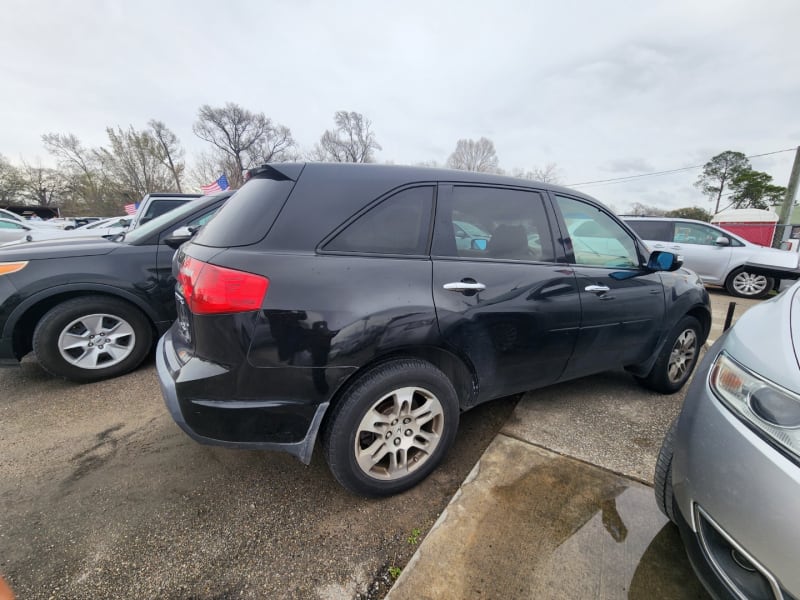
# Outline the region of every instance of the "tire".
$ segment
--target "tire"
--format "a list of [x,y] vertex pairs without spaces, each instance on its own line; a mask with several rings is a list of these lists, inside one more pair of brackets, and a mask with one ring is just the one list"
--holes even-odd
[[99,296],[87,296],[68,300],[56,306],[44,315],[35,328],[33,338],[33,350],[42,367],[51,374],[80,383],[90,382],[122,375],[138,367],[152,348],[153,333],[149,320],[139,309],[121,299]]
[[675,325],[666,339],[652,368],[647,376],[639,379],[640,383],[649,389],[664,394],[672,394],[681,389],[692,373],[699,357],[701,334],[702,328],[698,320],[692,316],[686,315]]
[[[356,494],[369,497],[389,496],[409,489],[424,479],[438,466],[455,438],[459,419],[459,402],[453,386],[447,377],[430,363],[415,359],[403,359],[381,364],[362,375],[336,404],[323,432],[322,445],[324,456],[334,477],[345,488]],[[372,448],[371,457],[365,450]]]
[[660,511],[671,521],[677,524],[674,509],[674,494],[672,482],[672,462],[674,451],[674,444],[679,417],[676,417],[672,422],[666,434],[661,446],[656,463],[654,475],[654,490],[656,503]]
[[726,290],[733,296],[744,298],[758,299],[766,297],[773,288],[775,283],[773,278],[747,272],[745,269],[740,267],[731,272],[726,280],[725,285]]

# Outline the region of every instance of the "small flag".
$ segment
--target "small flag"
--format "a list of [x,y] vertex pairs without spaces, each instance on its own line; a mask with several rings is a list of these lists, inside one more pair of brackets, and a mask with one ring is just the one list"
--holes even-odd
[[135,215],[138,209],[139,205],[139,203],[130,203],[132,204],[127,204],[124,206],[124,210],[127,215]]
[[230,188],[227,178],[225,174],[222,174],[217,180],[207,185],[201,187],[202,192],[206,195],[212,194],[226,190]]

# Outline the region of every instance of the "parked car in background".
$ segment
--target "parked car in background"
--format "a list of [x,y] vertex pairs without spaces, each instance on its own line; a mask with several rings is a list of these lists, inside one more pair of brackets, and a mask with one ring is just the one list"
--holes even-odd
[[54,239],[67,237],[71,237],[71,232],[56,228],[38,227],[25,221],[15,220],[0,218],[0,244],[13,243],[19,241],[33,241]]
[[800,572],[797,558],[800,553],[800,361],[800,284],[774,298],[749,309],[707,352],[688,391],[680,416],[675,420],[660,450],[655,475],[655,495],[659,507],[679,528],[690,559],[702,582],[716,598],[785,599],[800,598]]
[[162,215],[188,202],[203,196],[199,194],[167,193],[150,193],[144,196],[132,218],[129,229],[134,229],[161,215]]
[[121,217],[116,217],[94,221],[79,227],[74,230],[75,235],[88,235],[105,237],[115,235],[127,231],[133,218],[126,216]]
[[52,228],[61,229],[58,223],[51,222],[51,220],[29,220],[15,212],[4,209],[0,209],[0,218],[13,221],[21,222],[30,227],[39,228]]
[[[249,171],[250,179],[208,225],[175,255],[177,319],[156,350],[158,373],[168,409],[179,426],[198,442],[236,447],[286,451],[308,464],[318,435],[331,472],[348,490],[368,496],[392,495],[415,485],[437,466],[455,437],[460,412],[492,399],[623,366],[651,389],[673,393],[687,381],[710,327],[709,296],[697,275],[681,268],[674,253],[648,251],[634,233],[603,206],[578,192],[545,184],[480,173],[378,165],[271,164]],[[576,249],[590,243],[573,225],[594,221],[619,248],[602,258]],[[463,244],[459,231],[486,242]]]
[[654,250],[668,250],[683,257],[685,265],[696,272],[705,283],[722,286],[733,296],[752,298],[764,298],[774,289],[776,280],[800,278],[800,254],[756,245],[730,232],[704,222],[686,219],[659,217],[623,217],[626,223]]
[[149,352],[158,336],[166,330],[175,318],[174,281],[171,272],[172,260],[176,247],[190,238],[192,231],[206,223],[231,194],[227,192],[193,201],[149,222],[133,231],[120,233],[113,241],[99,237],[83,237],[62,231],[66,237],[59,241],[22,243],[0,248],[0,365],[14,365],[32,350],[43,368],[53,374],[82,383],[120,375],[137,367]]

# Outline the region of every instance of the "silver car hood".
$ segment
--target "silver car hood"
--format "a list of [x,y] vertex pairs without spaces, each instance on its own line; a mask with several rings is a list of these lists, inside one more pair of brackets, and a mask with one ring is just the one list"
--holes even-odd
[[724,343],[724,349],[737,361],[763,377],[795,392],[800,393],[800,310],[800,282],[776,296],[751,308],[741,317],[730,331]]

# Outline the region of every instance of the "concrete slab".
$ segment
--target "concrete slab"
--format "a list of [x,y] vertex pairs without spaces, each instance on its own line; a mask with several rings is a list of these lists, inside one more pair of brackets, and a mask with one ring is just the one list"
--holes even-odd
[[666,520],[656,509],[651,488],[607,471],[503,435],[497,435],[386,597],[391,600],[421,600],[489,598],[526,598],[681,599],[708,598],[692,572],[674,527],[666,525]]
[[595,464],[645,483],[652,484],[654,466],[664,436],[672,420],[680,412],[686,389],[677,394],[669,396],[646,391],[627,373],[621,371],[586,378],[527,393],[521,400],[501,431],[505,435]]

